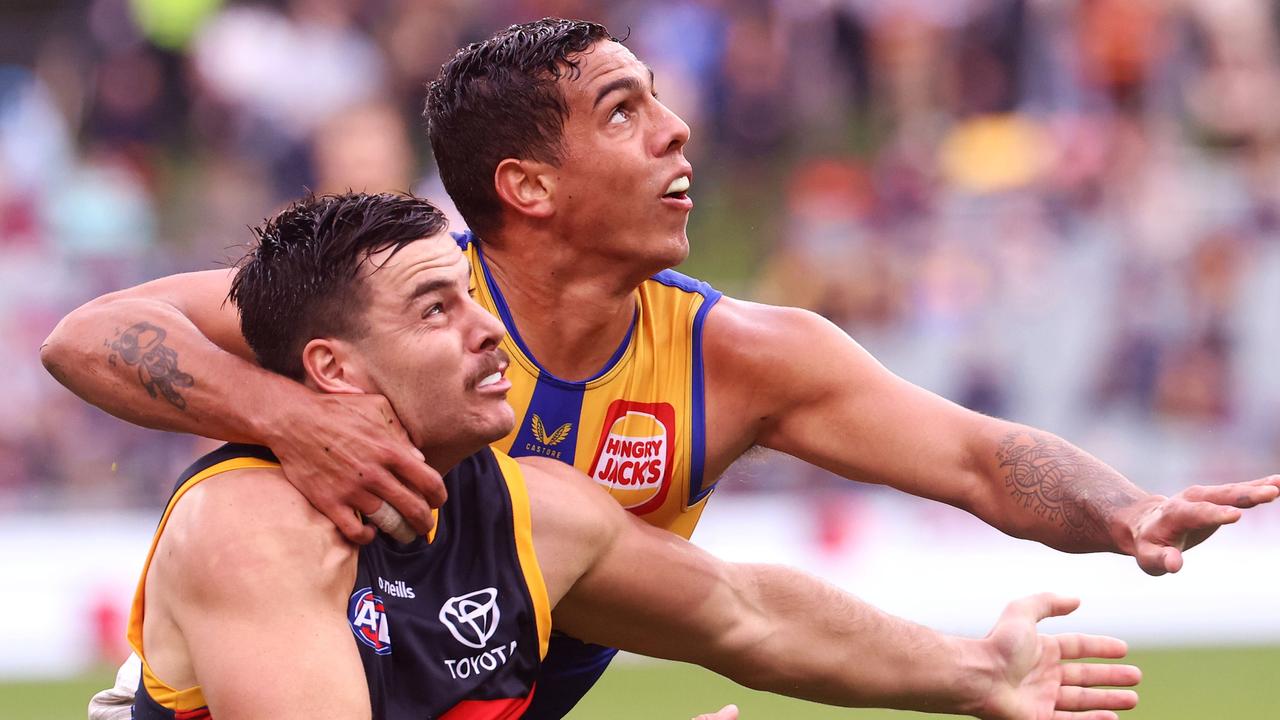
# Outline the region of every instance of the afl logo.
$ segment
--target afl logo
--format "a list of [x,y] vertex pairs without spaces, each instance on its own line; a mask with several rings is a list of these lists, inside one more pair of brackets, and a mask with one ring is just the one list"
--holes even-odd
[[491,587],[447,599],[439,613],[439,619],[445,625],[456,640],[469,647],[480,649],[484,648],[497,629],[500,618],[500,610],[496,601],[497,589]]
[[379,655],[386,655],[391,653],[390,637],[388,619],[382,599],[373,593],[370,587],[357,590],[351,597],[349,608],[349,621],[353,632],[360,641],[371,648]]
[[606,488],[622,506],[639,515],[660,508],[668,491],[674,450],[675,426],[674,409],[668,403],[641,403],[619,400],[610,405],[591,467],[590,477]]

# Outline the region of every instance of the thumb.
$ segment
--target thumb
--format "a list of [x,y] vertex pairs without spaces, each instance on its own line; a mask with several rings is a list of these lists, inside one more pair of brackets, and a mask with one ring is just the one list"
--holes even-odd
[[711,714],[704,714],[698,716],[692,720],[738,720],[739,716],[739,710],[736,705],[730,704]]

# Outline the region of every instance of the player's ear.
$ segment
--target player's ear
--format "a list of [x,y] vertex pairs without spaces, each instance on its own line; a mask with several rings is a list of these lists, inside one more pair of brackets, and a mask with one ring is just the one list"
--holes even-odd
[[554,214],[555,168],[550,164],[538,161],[508,158],[501,161],[495,171],[494,181],[497,192],[502,201],[517,213],[534,218],[547,218]]
[[303,351],[302,362],[308,384],[323,392],[330,393],[356,394],[368,392],[367,381],[358,360],[351,351],[350,346],[340,340],[329,338],[315,338],[308,342]]

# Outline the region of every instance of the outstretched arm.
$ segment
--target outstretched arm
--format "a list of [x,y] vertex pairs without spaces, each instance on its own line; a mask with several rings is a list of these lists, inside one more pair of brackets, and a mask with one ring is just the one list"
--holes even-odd
[[[1002,531],[1070,552],[1111,551],[1135,556],[1143,569],[1155,575],[1180,569],[1182,551],[1204,540],[1219,526],[1239,519],[1240,509],[1271,501],[1280,493],[1280,476],[1210,488],[1194,487],[1169,499],[1145,492],[1098,459],[1049,433],[972,412],[894,376],[841,330],[812,312],[724,299],[713,309],[706,327],[708,404],[732,407],[716,417],[749,418],[742,433],[761,445],[794,455],[848,478],[880,483],[966,509]],[[745,402],[734,386],[754,388]]]
[[523,460],[531,500],[535,544],[553,603],[556,628],[575,637],[648,655],[700,664],[750,687],[831,704],[973,714],[985,718],[1048,718],[1056,710],[1112,710],[1133,707],[1137,696],[1131,691],[1093,689],[1097,685],[1134,685],[1140,677],[1136,668],[1124,665],[1088,665],[1058,662],[1089,657],[1123,657],[1124,643],[1104,636],[1037,636],[1034,623],[1047,616],[1066,614],[1075,608],[1075,601],[1041,595],[1011,604],[990,636],[982,640],[951,637],[882,612],[854,597],[802,573],[778,566],[725,564],[671,533],[650,527],[617,506],[609,496],[571,468]]
[[373,514],[386,499],[421,533],[431,528],[430,505],[442,503],[444,491],[438,474],[424,464],[421,454],[411,445],[386,399],[378,395],[330,395],[313,392],[297,382],[258,367],[240,332],[237,308],[225,301],[234,270],[217,270],[170,276],[98,298],[72,312],[58,324],[41,348],[41,360],[52,375],[83,399],[127,421],[152,428],[203,435],[229,441],[257,443],[270,447],[280,459],[291,482],[352,541],[367,542],[375,530],[361,523],[356,513]]

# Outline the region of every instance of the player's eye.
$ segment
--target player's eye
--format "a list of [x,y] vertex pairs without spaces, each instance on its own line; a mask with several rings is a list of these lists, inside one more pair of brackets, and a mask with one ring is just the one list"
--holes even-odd
[[444,313],[444,305],[441,303],[434,303],[424,311],[423,316],[425,318]]
[[617,106],[611,113],[609,117],[609,124],[619,124],[625,122],[629,117],[627,110],[622,106]]

